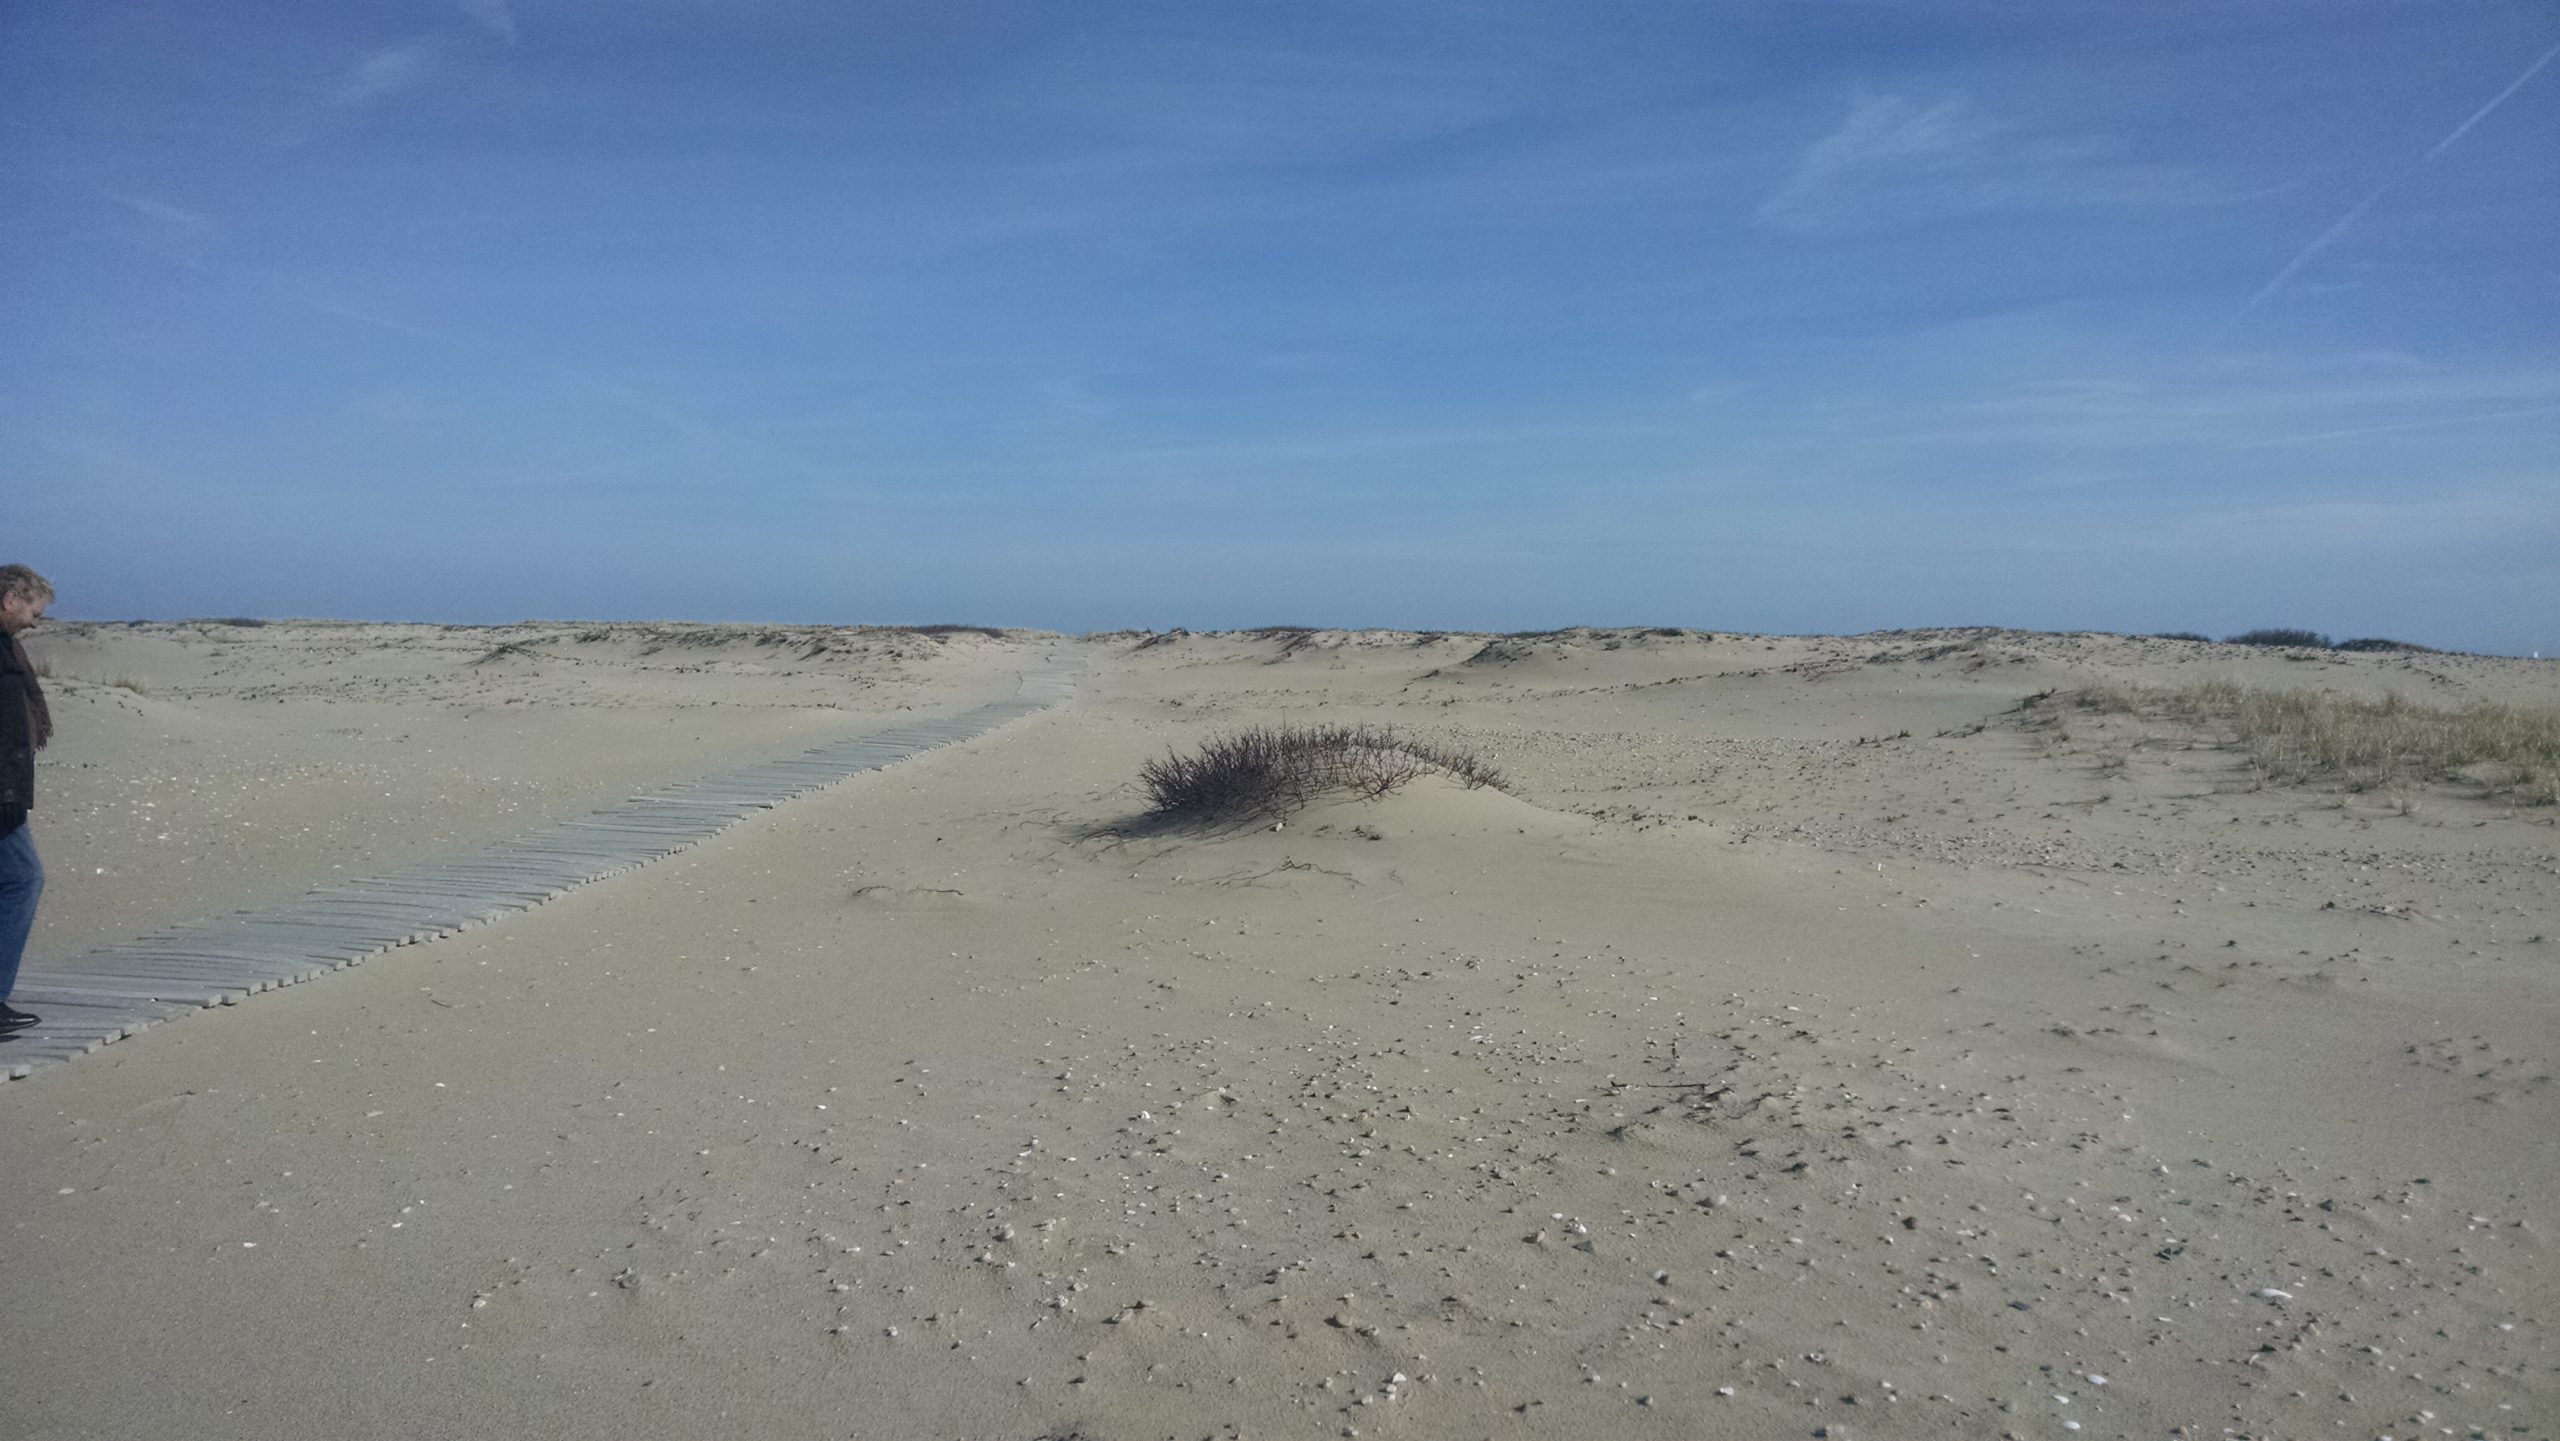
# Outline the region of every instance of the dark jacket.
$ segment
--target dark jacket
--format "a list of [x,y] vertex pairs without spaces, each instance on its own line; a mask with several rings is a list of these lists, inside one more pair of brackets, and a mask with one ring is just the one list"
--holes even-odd
[[48,742],[52,728],[49,711],[32,663],[15,636],[0,636],[7,643],[0,657],[0,835],[14,832],[26,819],[34,798],[34,752]]

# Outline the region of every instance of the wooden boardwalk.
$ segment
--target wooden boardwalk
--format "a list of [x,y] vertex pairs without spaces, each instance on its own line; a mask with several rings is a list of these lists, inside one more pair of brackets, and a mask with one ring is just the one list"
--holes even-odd
[[15,1080],[201,1008],[238,1003],[249,996],[355,965],[395,947],[432,940],[533,907],[579,885],[613,876],[693,845],[746,815],[938,746],[974,737],[1060,700],[1072,691],[1077,660],[1062,648],[1025,676],[1017,696],[950,716],[851,737],[801,753],[641,794],[475,856],[426,863],[374,877],[321,886],[292,902],[191,923],[74,956],[25,963],[12,1001],[44,1018],[0,1049],[0,1074]]

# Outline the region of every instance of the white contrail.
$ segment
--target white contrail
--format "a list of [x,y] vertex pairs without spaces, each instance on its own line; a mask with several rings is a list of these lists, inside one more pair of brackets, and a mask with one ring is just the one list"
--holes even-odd
[[2535,59],[2519,76],[2417,160],[2383,182],[2301,250],[2269,282],[2247,300],[2213,337],[2217,343],[2260,305],[2284,288],[2306,265],[2337,240],[2387,192],[2425,164],[2433,161],[2521,88],[2556,57],[2560,57],[2560,45],[2555,45]]
[[2556,45],[2545,52],[2508,86],[2484,105],[2423,157],[2423,161],[2431,161],[2439,155],[2511,96],[2560,53],[2560,45]]
[[2376,188],[2306,246],[2265,285],[2248,299],[2214,337],[2218,341],[2263,302],[2275,295],[2303,268],[2337,239],[2377,202],[2401,177],[2396,176]]

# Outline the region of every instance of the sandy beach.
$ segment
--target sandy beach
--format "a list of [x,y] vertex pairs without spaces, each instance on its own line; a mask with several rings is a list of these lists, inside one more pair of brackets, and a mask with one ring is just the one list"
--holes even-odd
[[[1513,636],[1324,631],[1112,635],[631,624],[481,628],[286,622],[47,626],[31,636],[60,729],[40,769],[36,833],[51,875],[30,964],[422,858],[465,854],[658,783],[990,700],[1061,643],[1085,661],[1074,696],[1028,718],[759,814],[692,848],[496,924],[154,1029],[0,1090],[0,1437],[1675,1438],[2549,1437],[2560,1433],[2560,1148],[2560,812],[2467,780],[2366,789],[2268,779],[2213,725],[2066,705],[2090,687],[2236,683],[2447,705],[2560,705],[2560,663],[2411,652],[2354,654],[1982,629],[1787,638],[1630,628]],[[1381,799],[1326,798],[1271,825],[1147,825],[1139,767],[1239,726],[1371,722],[1475,753],[1504,773],[1498,789],[1427,776]]]

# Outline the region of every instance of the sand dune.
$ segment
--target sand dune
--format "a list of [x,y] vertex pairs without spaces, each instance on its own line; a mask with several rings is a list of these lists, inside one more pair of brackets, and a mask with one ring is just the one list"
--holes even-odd
[[48,669],[61,738],[45,755],[39,830],[52,871],[34,942],[37,953],[81,950],[176,922],[295,895],[316,880],[466,853],[661,782],[795,751],[870,722],[886,725],[920,707],[957,709],[1009,689],[1020,645],[969,632],[613,624],[446,627],[290,622],[251,627],[199,622],[137,626],[59,625],[37,634],[32,651]]
[[[135,1039],[0,1091],[2,1435],[1039,1437],[2550,1436],[2560,1409],[2552,1356],[2560,841],[2553,812],[2450,782],[2392,794],[2264,784],[2222,735],[2151,718],[2020,709],[2025,697],[2105,683],[2223,679],[2447,702],[2560,703],[2560,668],[2473,656],[2286,654],[2179,642],[1962,630],[1815,639],[1584,629],[1533,638],[1322,631],[1087,638],[1083,687],[1062,707],[755,818],[686,853],[506,922]],[[39,954],[439,847],[468,848],[640,783],[1003,691],[1045,637],[658,627],[294,626],[40,632],[63,720],[36,823],[55,874]],[[1138,827],[1140,763],[1227,727],[1271,722],[1378,722],[1477,751],[1507,773],[1498,792],[1427,778],[1381,800],[1326,800],[1271,826]]]

